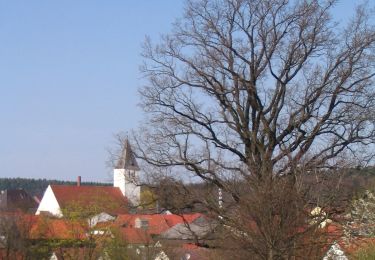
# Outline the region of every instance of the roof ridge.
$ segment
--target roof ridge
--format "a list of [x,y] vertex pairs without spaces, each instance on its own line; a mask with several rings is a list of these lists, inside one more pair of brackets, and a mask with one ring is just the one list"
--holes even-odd
[[84,185],[78,186],[75,184],[49,184],[52,188],[52,186],[57,187],[71,187],[88,188],[97,188],[95,187],[102,188],[111,188],[109,189],[115,188],[119,188],[117,187],[116,187],[108,185]]

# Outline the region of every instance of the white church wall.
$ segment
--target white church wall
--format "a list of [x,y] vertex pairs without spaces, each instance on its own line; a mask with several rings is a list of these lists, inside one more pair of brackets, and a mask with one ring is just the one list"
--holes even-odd
[[114,169],[114,181],[113,186],[116,187],[120,188],[121,191],[124,196],[125,196],[125,170],[123,169]]
[[140,173],[137,171],[135,171],[123,169],[114,169],[114,187],[118,187],[121,191],[124,196],[134,205],[139,205],[140,201],[140,187],[137,182],[137,178],[136,176]]
[[137,206],[140,204],[140,187],[135,184],[131,183],[128,183],[126,188],[125,195],[129,200],[132,204],[132,205]]

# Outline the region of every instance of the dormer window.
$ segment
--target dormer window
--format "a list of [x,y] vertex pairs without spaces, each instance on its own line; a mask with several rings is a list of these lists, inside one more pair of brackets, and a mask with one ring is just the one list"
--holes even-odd
[[143,219],[137,218],[135,221],[135,228],[148,229],[149,225],[149,221],[147,219]]

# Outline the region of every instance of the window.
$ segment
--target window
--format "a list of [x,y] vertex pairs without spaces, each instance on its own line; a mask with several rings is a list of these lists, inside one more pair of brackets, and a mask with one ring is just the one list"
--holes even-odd
[[144,229],[148,229],[149,225],[149,221],[147,219],[143,219],[137,218],[135,221],[135,227],[138,228]]

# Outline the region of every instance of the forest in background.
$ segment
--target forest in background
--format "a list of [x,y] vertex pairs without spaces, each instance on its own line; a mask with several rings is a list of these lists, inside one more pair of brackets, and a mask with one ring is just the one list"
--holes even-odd
[[[48,185],[52,184],[67,185],[76,185],[76,181],[67,181],[44,179],[39,179],[17,178],[0,178],[0,190],[11,189],[22,189],[26,190],[29,194],[33,196],[37,196],[41,198]],[[111,183],[88,182],[82,182],[81,186],[82,185],[103,185],[108,186],[113,184]]]
[[[354,194],[362,191],[365,189],[373,189],[375,186],[375,168],[371,167],[360,169],[352,169],[342,174],[331,176],[334,178],[342,178],[340,182],[342,189],[346,193],[350,193],[346,195],[350,197]],[[27,191],[30,195],[35,196],[35,195],[41,198],[48,185],[52,184],[67,185],[76,185],[76,181],[65,181],[53,179],[13,178],[0,178],[0,190],[11,189],[19,189],[21,188]],[[98,185],[111,186],[113,183],[91,182],[82,182],[81,186],[82,185]],[[308,179],[310,177],[305,177]]]

